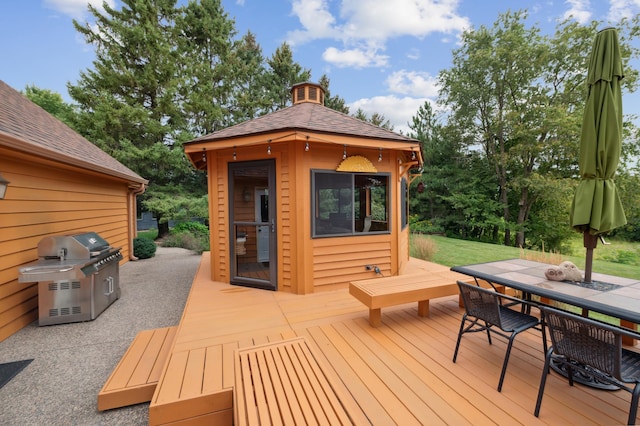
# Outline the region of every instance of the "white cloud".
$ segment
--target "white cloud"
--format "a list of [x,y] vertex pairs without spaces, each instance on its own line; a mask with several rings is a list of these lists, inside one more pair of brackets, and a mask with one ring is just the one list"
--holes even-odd
[[[342,0],[338,1],[320,0],[294,0],[292,4],[292,14],[298,17],[302,28],[288,33],[289,44],[297,45],[320,39],[329,39],[341,42],[343,47],[329,47],[324,54],[324,59],[338,66],[369,67],[373,66],[382,67],[388,65],[388,57],[377,53],[385,50],[386,41],[392,38],[407,36],[422,38],[434,32],[455,34],[470,26],[470,20],[457,14],[456,10],[460,0]],[[410,57],[416,57],[414,51]]]
[[616,22],[620,20],[625,17],[630,18],[639,13],[640,13],[640,0],[610,0],[610,8],[608,16],[608,19],[613,22]]
[[[103,10],[102,5],[104,0],[44,0],[45,5],[50,8],[76,19],[81,19],[88,13],[88,4],[90,4],[99,10]],[[113,8],[115,7],[115,0],[106,0],[106,3]]]
[[386,83],[390,91],[398,94],[415,96],[423,98],[435,98],[438,94],[439,89],[437,78],[430,75],[430,73],[413,71],[400,70],[395,72],[394,72],[387,78]]
[[563,18],[566,19],[571,18],[575,19],[578,23],[583,24],[587,23],[591,18],[592,14],[589,8],[590,4],[589,0],[566,0],[565,4],[566,3],[570,5],[570,8],[564,13]]
[[329,47],[324,51],[322,56],[324,60],[338,67],[349,67],[356,68],[377,67],[386,66],[388,62],[388,57],[384,55],[379,55],[375,49],[350,49],[340,50],[334,47]]
[[301,44],[314,39],[332,38],[336,38],[339,32],[335,27],[335,19],[330,12],[326,0],[294,0],[292,4],[292,12],[299,20],[304,29],[289,32],[289,42],[292,44]]
[[406,134],[410,132],[408,124],[421,106],[426,102],[430,102],[435,111],[439,108],[433,103],[438,94],[437,78],[423,72],[401,70],[392,73],[385,82],[391,95],[360,99],[348,105],[352,114],[361,109],[368,117],[375,113],[382,114],[393,126],[395,132]]
[[393,126],[393,131],[399,133],[408,134],[410,130],[408,124],[419,109],[427,99],[425,98],[399,97],[393,95],[388,96],[378,96],[370,98],[364,98],[356,101],[348,105],[352,114],[361,109],[368,117],[375,113],[382,114]]
[[388,38],[407,35],[418,37],[422,37],[434,32],[458,32],[470,26],[468,19],[457,14],[458,0],[343,0],[341,6],[340,15],[345,21],[343,32],[348,38],[384,41]]
[[413,60],[418,60],[420,57],[420,52],[418,49],[414,48],[412,48],[407,54],[407,58]]

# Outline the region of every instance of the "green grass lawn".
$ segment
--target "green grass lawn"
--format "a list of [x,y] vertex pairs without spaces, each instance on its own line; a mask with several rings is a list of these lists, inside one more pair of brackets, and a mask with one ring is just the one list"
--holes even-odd
[[[428,238],[434,241],[435,251],[430,261],[448,266],[462,265],[529,256],[544,255],[544,253],[538,253],[505,246],[455,239],[439,236],[415,236],[411,238]],[[599,244],[594,251],[593,271],[618,276],[633,278],[640,276],[640,266],[636,262],[640,261],[640,244],[610,242],[612,243],[606,246]],[[584,269],[585,259],[585,249],[577,245],[572,251],[578,255],[562,256],[562,260],[568,260],[577,265],[579,269]],[[616,249],[635,254],[630,260],[635,264],[625,264],[613,262],[606,260]]]

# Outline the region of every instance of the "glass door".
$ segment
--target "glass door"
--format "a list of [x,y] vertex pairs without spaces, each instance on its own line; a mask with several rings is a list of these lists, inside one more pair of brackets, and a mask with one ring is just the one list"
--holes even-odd
[[231,253],[232,265],[231,283],[241,285],[272,290],[277,290],[277,260],[275,204],[275,165],[273,160],[262,160],[264,161],[236,162],[229,164],[229,181],[230,193],[229,197],[231,233]]

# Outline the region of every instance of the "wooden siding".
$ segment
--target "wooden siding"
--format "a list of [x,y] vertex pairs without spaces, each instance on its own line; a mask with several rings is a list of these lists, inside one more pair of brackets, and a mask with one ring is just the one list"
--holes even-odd
[[402,226],[399,217],[397,222],[400,229],[398,240],[398,273],[402,273],[406,267],[408,263],[410,255],[410,240],[409,225],[403,231],[401,228]]
[[277,235],[278,255],[278,289],[288,291],[296,292],[297,287],[292,280],[292,260],[293,254],[291,242],[292,240],[292,223],[297,218],[296,213],[292,214],[292,208],[296,208],[296,203],[292,196],[292,178],[290,165],[291,163],[290,156],[285,153],[295,151],[292,144],[282,146],[287,148],[280,157],[280,161],[276,163],[276,173],[277,217],[278,231]]
[[128,229],[128,183],[68,167],[62,167],[53,162],[34,158],[0,149],[0,171],[10,183],[6,198],[0,201],[0,341],[37,319],[37,284],[18,283],[18,267],[37,259],[37,243],[45,236],[95,231],[114,246],[121,247],[125,261],[129,258]]
[[[377,265],[384,276],[395,275],[408,260],[408,228],[401,230],[400,204],[400,179],[398,167],[398,152],[390,149],[383,151],[382,161],[378,161],[379,150],[352,146],[347,147],[347,155],[361,155],[369,158],[380,173],[389,173],[391,190],[389,198],[389,233],[327,238],[311,238],[311,169],[335,170],[342,160],[344,147],[340,145],[311,143],[308,151],[304,151],[305,143],[299,140],[290,140],[271,144],[271,155],[266,153],[266,144],[207,151],[208,163],[211,236],[211,280],[231,282],[231,263],[229,233],[229,199],[228,164],[237,161],[251,161],[275,159],[276,178],[278,289],[297,294],[305,294],[347,285],[349,281],[371,278],[373,273],[365,270],[365,265]],[[239,210],[246,203],[248,217],[253,215],[253,204],[240,201],[235,205]],[[255,250],[254,238],[248,238],[245,247],[248,251]],[[235,199],[242,200],[242,189],[238,188]],[[241,215],[243,211],[237,210],[236,216]]]
[[[229,252],[228,229],[228,216],[229,208],[227,198],[227,170],[226,163],[230,160],[214,152],[208,154],[208,175],[209,201],[211,262],[213,266],[211,269],[211,279],[228,282],[230,275],[228,250]],[[213,162],[216,167],[210,167]]]
[[378,235],[332,238],[323,238],[314,240],[314,280],[315,286],[332,285],[336,284],[345,285],[352,281],[375,277],[375,272],[366,270],[365,265],[377,265],[380,269],[382,276],[391,276],[391,245],[388,234]]

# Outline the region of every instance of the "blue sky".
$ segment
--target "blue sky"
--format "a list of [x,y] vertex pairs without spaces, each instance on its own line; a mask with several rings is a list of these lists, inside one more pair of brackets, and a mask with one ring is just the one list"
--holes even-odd
[[[407,131],[407,123],[426,100],[434,100],[437,95],[436,77],[439,71],[450,67],[452,50],[456,48],[459,35],[464,28],[493,25],[500,13],[526,9],[529,14],[529,23],[539,25],[545,33],[552,33],[558,21],[568,17],[583,23],[593,20],[604,20],[614,25],[622,16],[630,16],[640,13],[640,0],[223,0],[222,4],[230,17],[234,19],[240,36],[250,30],[255,34],[265,56],[270,56],[283,41],[290,42],[294,52],[294,60],[312,71],[312,80],[317,81],[323,73],[330,78],[332,95],[338,95],[345,99],[353,113],[358,107],[368,113],[379,112],[391,121],[396,131]],[[77,82],[81,72],[92,68],[93,49],[84,42],[72,25],[72,19],[84,21],[90,18],[86,11],[88,1],[100,8],[103,0],[3,0],[0,5],[0,78],[18,91],[31,84],[60,93],[66,101],[71,101],[66,91],[66,82]],[[625,113],[640,113],[640,107],[632,99],[635,95],[625,96]],[[119,0],[106,0],[111,6],[119,7]]]

